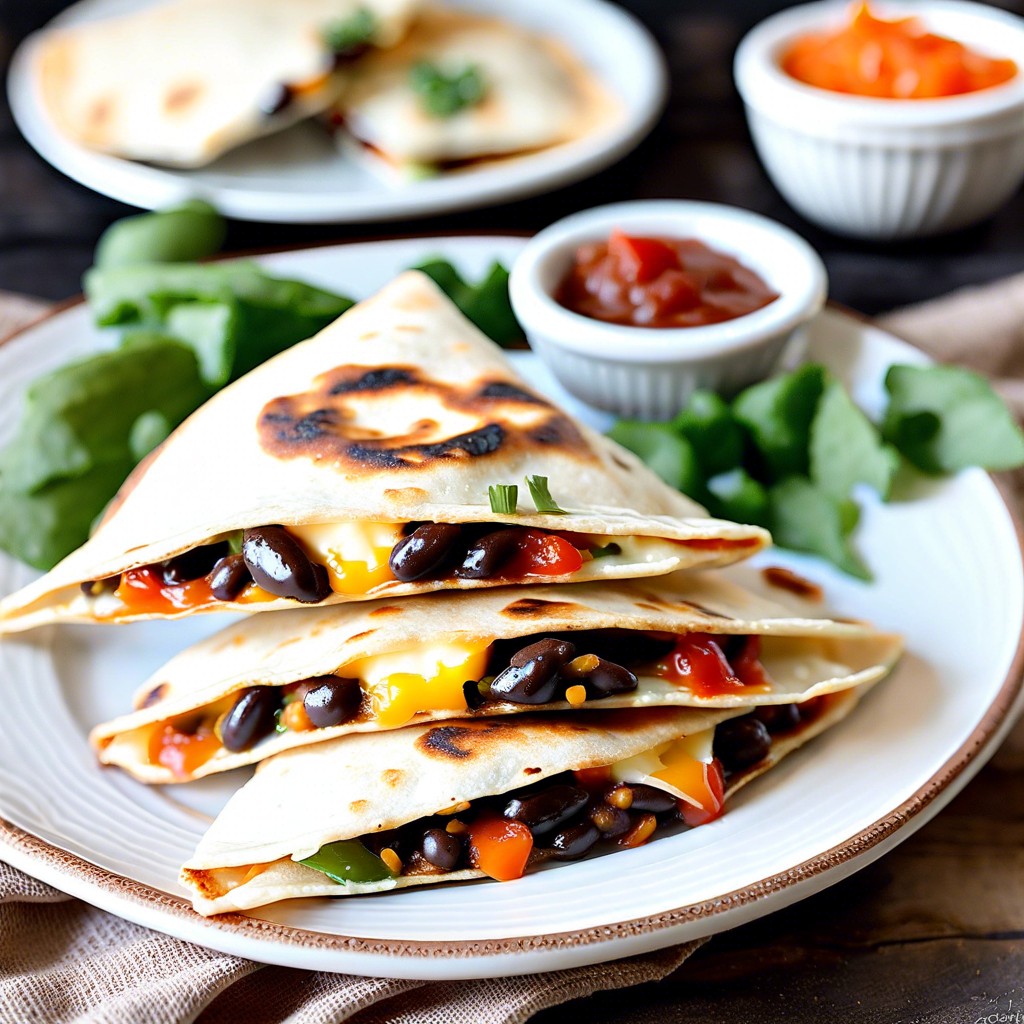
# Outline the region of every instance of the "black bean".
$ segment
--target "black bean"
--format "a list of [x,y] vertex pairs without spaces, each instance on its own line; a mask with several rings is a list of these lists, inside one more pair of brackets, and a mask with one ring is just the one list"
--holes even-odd
[[303,699],[303,705],[307,715],[314,726],[321,728],[334,726],[349,721],[358,713],[362,698],[362,691],[358,679],[328,675],[307,679]]
[[491,699],[523,704],[538,704],[550,702],[554,698],[562,668],[575,654],[574,645],[568,642],[547,638],[518,651],[511,659],[510,665],[495,678],[490,686],[489,695]]
[[772,741],[768,730],[763,723],[750,714],[720,723],[715,730],[713,749],[715,756],[720,759],[726,772],[734,772],[751,766],[761,761],[768,754]]
[[519,539],[519,529],[509,528],[488,533],[476,540],[469,548],[462,562],[453,570],[456,577],[468,579],[487,579],[496,576],[500,568],[517,551]]
[[590,850],[601,837],[601,832],[589,821],[584,821],[570,826],[556,834],[550,843],[550,848],[555,851],[555,858],[561,860],[572,860],[581,858]]
[[245,690],[238,698],[220,725],[221,742],[228,751],[237,752],[248,750],[275,728],[275,712],[281,707],[281,694],[276,687],[259,686]]
[[208,580],[212,595],[219,600],[226,601],[233,601],[238,597],[248,584],[252,582],[253,578],[241,554],[228,554],[217,561],[208,576]]
[[463,685],[463,694],[468,710],[477,710],[484,702],[484,697],[481,691],[479,682],[474,680],[467,680]]
[[623,666],[646,665],[658,661],[670,652],[675,646],[675,641],[637,631],[618,628],[591,630],[575,634],[578,648]]
[[547,787],[534,794],[515,797],[508,801],[503,811],[503,815],[506,819],[520,821],[527,825],[535,836],[543,835],[551,831],[577,814],[588,802],[588,793],[579,787],[565,784],[559,784]]
[[662,790],[643,784],[630,784],[633,795],[631,809],[659,814],[672,810],[676,807],[676,798]]
[[389,560],[390,567],[397,580],[408,582],[419,579],[440,568],[448,558],[461,533],[459,525],[446,523],[427,523],[416,528],[410,535],[403,538],[394,545]]
[[597,667],[584,675],[577,681],[585,685],[588,699],[596,699],[635,690],[638,685],[638,678],[633,672],[619,664],[599,658]]
[[463,841],[458,835],[450,833],[443,829],[430,829],[424,833],[420,851],[423,857],[431,864],[445,871],[453,870],[457,865],[463,853]]
[[614,837],[621,835],[628,831],[632,825],[632,820],[627,811],[604,803],[600,803],[590,808],[588,816],[591,821],[605,836]]
[[245,562],[255,581],[261,588],[275,596],[293,599],[305,603],[319,603],[332,593],[326,569],[308,558],[297,540],[278,524],[244,530],[242,553]]
[[761,721],[772,735],[789,732],[797,727],[802,720],[798,706],[794,704],[786,704],[784,705],[769,705],[759,706],[753,713],[757,719]]
[[227,542],[201,546],[182,553],[162,563],[160,569],[163,580],[166,584],[176,584],[198,579],[208,574],[215,563],[230,551]]

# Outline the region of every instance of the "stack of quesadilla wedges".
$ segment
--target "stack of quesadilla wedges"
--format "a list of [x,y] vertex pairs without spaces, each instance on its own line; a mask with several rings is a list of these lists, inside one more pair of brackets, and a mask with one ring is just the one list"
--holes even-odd
[[180,783],[257,763],[182,870],[182,880],[200,914],[249,909],[296,896],[335,896],[482,877],[509,881],[542,864],[638,846],[718,818],[730,793],[842,718],[899,658],[901,641],[866,624],[815,617],[796,601],[738,583],[727,566],[761,549],[770,539],[761,529],[716,520],[653,476],[636,458],[556,409],[517,376],[502,353],[472,326],[425,276],[411,271],[316,335],[226,388],[182,425],[128,480],[94,537],[43,578],[0,604],[0,633],[63,620],[111,623],[227,610],[245,617],[177,656],[140,685],[132,711],[92,730],[98,758],[148,784]]
[[606,129],[622,116],[621,106],[582,62],[559,43],[503,20],[406,0],[160,0],[131,13],[48,30],[39,39],[33,64],[33,83],[45,114],[62,135],[87,148],[129,159],[182,168],[202,167],[233,148],[319,114],[351,151],[374,168],[423,175],[483,160],[533,152]]

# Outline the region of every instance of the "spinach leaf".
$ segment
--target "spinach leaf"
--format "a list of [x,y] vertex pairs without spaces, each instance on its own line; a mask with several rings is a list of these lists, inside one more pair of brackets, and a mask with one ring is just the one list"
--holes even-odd
[[524,333],[513,313],[508,291],[509,272],[502,264],[495,262],[477,284],[469,284],[449,261],[436,257],[413,268],[426,274],[448,295],[464,315],[497,344],[507,347],[523,339]]
[[807,364],[799,369],[758,383],[741,392],[732,403],[735,417],[748,429],[762,458],[765,474],[769,482],[782,479],[791,474],[807,475],[809,464],[809,442],[811,425],[826,383],[826,371],[820,364]]
[[858,506],[850,500],[837,501],[806,478],[793,476],[771,488],[769,492],[769,528],[776,543],[780,546],[821,556],[852,576],[865,580],[873,579],[871,574],[850,543],[850,535],[855,528],[859,517]]
[[984,377],[965,369],[949,366],[892,366],[884,382],[891,399],[883,423],[883,434],[908,460],[925,473],[939,474],[977,465],[990,470],[1012,469],[1024,464],[1024,436],[1009,411]]
[[888,497],[894,476],[899,466],[899,457],[895,449],[884,443],[877,429],[854,403],[841,384],[832,380],[826,388],[811,426],[809,451],[810,479],[823,491],[839,502],[849,497],[854,486],[859,483],[867,483],[884,499]]

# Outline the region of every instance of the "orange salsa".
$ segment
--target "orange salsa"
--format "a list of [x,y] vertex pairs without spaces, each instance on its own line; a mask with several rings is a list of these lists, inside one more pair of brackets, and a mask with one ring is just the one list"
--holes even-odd
[[919,19],[914,17],[887,20],[874,16],[865,2],[854,5],[849,23],[838,31],[811,33],[796,40],[781,58],[781,69],[797,80],[826,90],[869,97],[896,99],[930,99],[971,93],[1005,83],[1019,72],[1013,60],[990,58],[948,38],[928,32]]

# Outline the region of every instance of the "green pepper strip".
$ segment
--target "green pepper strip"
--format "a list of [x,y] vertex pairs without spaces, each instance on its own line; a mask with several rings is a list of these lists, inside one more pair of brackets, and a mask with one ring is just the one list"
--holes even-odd
[[301,860],[300,863],[323,873],[335,881],[343,884],[347,882],[366,883],[384,880],[395,876],[381,858],[372,853],[358,840],[344,840],[327,844],[311,857]]

